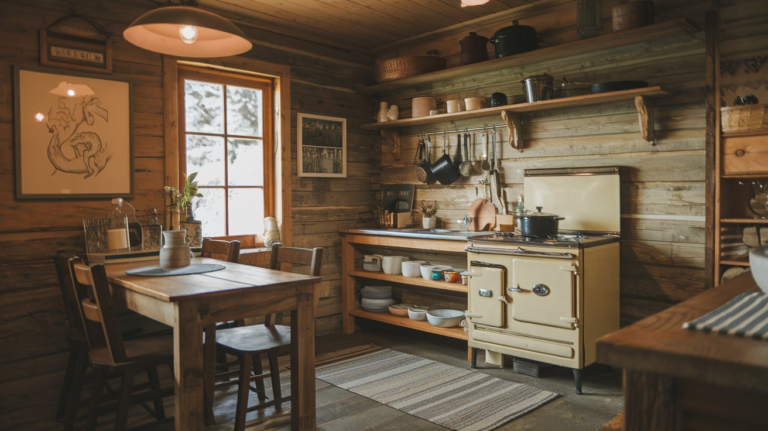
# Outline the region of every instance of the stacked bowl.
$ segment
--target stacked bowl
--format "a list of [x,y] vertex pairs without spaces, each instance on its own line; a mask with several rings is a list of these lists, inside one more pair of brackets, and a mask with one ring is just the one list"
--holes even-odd
[[361,308],[366,311],[373,312],[386,312],[390,309],[388,307],[397,302],[392,297],[392,288],[389,286],[366,286],[361,289],[362,300],[361,301]]

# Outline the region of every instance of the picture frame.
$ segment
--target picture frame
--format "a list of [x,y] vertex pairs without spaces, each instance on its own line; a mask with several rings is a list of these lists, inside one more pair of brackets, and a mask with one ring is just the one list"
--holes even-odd
[[133,198],[134,190],[132,131],[132,85],[131,80],[100,75],[51,69],[14,66],[15,86],[15,144],[16,196],[19,200],[41,199]]
[[346,119],[335,117],[297,113],[297,168],[299,177],[314,177],[347,178],[347,162]]

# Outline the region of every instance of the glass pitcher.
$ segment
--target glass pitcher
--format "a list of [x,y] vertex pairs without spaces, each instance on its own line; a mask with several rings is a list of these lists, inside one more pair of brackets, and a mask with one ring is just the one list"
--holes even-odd
[[768,218],[768,181],[764,180],[754,180],[752,183],[749,205],[750,210],[759,218]]

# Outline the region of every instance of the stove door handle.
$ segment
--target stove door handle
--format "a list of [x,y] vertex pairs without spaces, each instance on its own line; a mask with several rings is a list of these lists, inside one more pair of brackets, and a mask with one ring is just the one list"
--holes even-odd
[[510,304],[512,304],[507,300],[505,295],[502,295],[497,298],[499,301],[509,305]]
[[572,266],[559,266],[559,269],[563,271],[576,272],[577,272],[577,267],[574,265],[570,265]]
[[482,318],[483,316],[484,315],[470,312],[466,312],[465,315],[465,317],[470,319],[475,318]]
[[507,290],[511,292],[524,292],[528,290],[520,288],[519,283],[516,288],[508,288]]

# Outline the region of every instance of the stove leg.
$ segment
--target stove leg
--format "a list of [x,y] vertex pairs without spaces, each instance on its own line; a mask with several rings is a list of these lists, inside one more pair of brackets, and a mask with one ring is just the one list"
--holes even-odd
[[474,369],[477,367],[477,359],[478,349],[473,347],[471,349],[471,368]]
[[578,394],[582,394],[581,374],[582,370],[580,369],[573,369],[574,382],[576,389],[576,393]]

